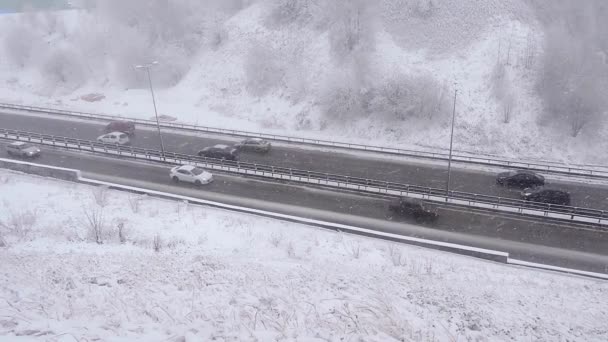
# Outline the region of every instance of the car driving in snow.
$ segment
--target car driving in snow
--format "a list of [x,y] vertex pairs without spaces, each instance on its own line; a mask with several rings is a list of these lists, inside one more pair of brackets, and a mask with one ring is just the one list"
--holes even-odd
[[402,197],[389,202],[389,211],[393,214],[404,217],[409,217],[413,218],[416,222],[423,223],[423,222],[430,223],[435,222],[438,217],[437,211],[433,209],[426,205],[423,201],[417,199]]
[[259,138],[248,138],[234,145],[239,151],[248,151],[262,153],[268,153],[271,148],[271,144],[269,141]]
[[536,188],[524,189],[521,194],[523,199],[527,201],[537,202],[551,204],[568,206],[571,202],[570,194],[565,191],[556,189]]
[[130,144],[130,140],[127,134],[122,132],[112,132],[98,137],[97,140],[98,142],[106,144],[128,145]]
[[212,174],[199,167],[192,165],[183,165],[174,167],[170,171],[170,177],[173,181],[177,183],[182,182],[187,182],[195,184],[200,186],[211,183],[213,180]]
[[531,188],[539,186],[543,186],[545,183],[545,178],[538,174],[531,171],[523,170],[519,170],[515,171],[511,171],[499,173],[497,176],[496,181],[497,184],[508,187],[527,188]]
[[197,153],[199,156],[207,158],[220,159],[234,161],[238,160],[237,159],[238,150],[234,147],[229,146],[227,145],[219,144],[214,146],[204,148]]
[[7,153],[11,156],[26,158],[34,158],[40,155],[41,151],[38,147],[32,144],[24,142],[14,142],[6,146]]

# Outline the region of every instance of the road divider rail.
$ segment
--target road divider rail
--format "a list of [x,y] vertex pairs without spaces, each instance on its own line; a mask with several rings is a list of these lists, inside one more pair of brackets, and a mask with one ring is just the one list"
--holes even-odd
[[599,279],[608,280],[608,274],[598,273],[522,261],[510,258],[509,253],[469,246],[406,236],[336,223],[289,215],[205,200],[164,192],[89,179],[82,177],[80,170],[62,168],[0,158],[0,168],[4,168],[47,177],[57,178],[94,186],[105,186],[112,189],[157,197],[172,200],[186,201],[198,205],[203,205],[238,212],[309,225],[341,232],[412,245],[469,256],[496,262],[577,275]]
[[[384,147],[324,140],[304,138],[226,129],[172,122],[160,122],[161,127],[193,131],[205,133],[227,135],[235,137],[256,137],[276,141],[352,150],[382,153],[417,158],[446,161],[450,158],[448,153],[430,152]],[[452,154],[452,161],[473,164],[514,169],[524,169],[548,173],[602,179],[608,179],[608,167],[598,166],[591,166],[583,167],[579,165],[568,165],[555,162],[546,164],[524,161],[507,160],[490,157],[483,157],[457,154]],[[128,120],[143,125],[156,127],[157,123],[153,120],[139,119],[102,114],[38,107],[4,103],[0,103],[0,108],[5,109],[66,116],[107,121],[122,120]]]
[[93,153],[126,158],[156,162],[172,165],[191,164],[208,169],[241,175],[259,177],[276,181],[287,181],[316,186],[374,194],[417,198],[429,201],[522,215],[540,217],[601,226],[608,225],[608,212],[595,209],[556,205],[457,191],[450,191],[434,188],[326,173],[243,162],[238,162],[214,159],[170,152],[163,155],[160,151],[128,146],[105,144],[99,142],[0,128],[0,138],[13,141],[25,141],[68,150]]

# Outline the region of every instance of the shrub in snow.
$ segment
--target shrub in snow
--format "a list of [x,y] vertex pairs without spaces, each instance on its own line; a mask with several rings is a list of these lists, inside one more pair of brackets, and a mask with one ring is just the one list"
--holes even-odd
[[247,54],[244,67],[246,80],[247,89],[252,95],[261,97],[265,95],[272,89],[281,85],[284,79],[285,73],[284,69],[276,55],[270,48],[266,47],[262,44],[254,44]]
[[101,185],[94,188],[93,187],[92,193],[96,204],[101,207],[105,207],[107,206],[109,201],[108,196],[108,186],[102,185]]
[[288,256],[291,258],[296,258],[296,255],[295,248],[292,241],[289,241],[289,242],[286,247],[286,251]]
[[291,23],[306,24],[314,20],[321,20],[324,15],[322,8],[323,8],[327,1],[321,0],[274,0],[271,6],[270,14],[268,16],[266,20],[266,25],[279,28],[284,25],[293,24]]
[[269,240],[271,244],[275,247],[278,247],[282,242],[284,238],[284,236],[282,232],[273,232],[270,236]]
[[155,252],[159,252],[161,251],[163,246],[163,242],[159,234],[158,233],[154,235],[153,242],[153,249]]
[[367,54],[375,48],[375,34],[376,30],[375,23],[377,14],[376,9],[376,3],[372,1],[362,0],[336,0],[328,3],[326,10],[330,15],[329,21],[331,25],[329,29],[329,40],[332,53],[338,62],[342,62],[353,54]]
[[8,30],[3,32],[3,45],[6,57],[11,63],[20,67],[26,66],[32,57],[32,53],[36,46],[35,42],[37,38],[35,34],[33,33],[31,28],[21,25],[13,24]]
[[104,208],[100,206],[90,205],[91,206],[84,207],[83,211],[88,229],[91,240],[98,244],[103,244],[105,236],[105,224]]
[[556,122],[567,124],[571,135],[575,137],[586,127],[596,127],[603,122],[603,115],[608,105],[608,100],[605,95],[608,90],[608,65],[605,61],[605,54],[598,48],[606,39],[604,18],[598,17],[602,12],[600,8],[603,2],[599,1],[590,1],[582,3],[565,1],[555,7],[563,21],[556,21],[552,23],[547,31],[542,68],[537,87],[545,106],[545,121]]
[[439,84],[432,76],[427,74],[416,76],[412,76],[401,74],[393,77],[376,88],[368,109],[377,117],[389,121],[399,120],[426,119],[431,120],[440,119],[446,114],[449,107],[446,87]]
[[7,233],[13,234],[21,238],[27,237],[36,223],[38,218],[37,212],[30,210],[26,210],[18,212],[9,212],[8,219],[2,220],[0,218],[0,227]]
[[495,66],[492,73],[492,92],[495,98],[498,100],[504,123],[510,122],[512,112],[515,106],[515,99],[510,70],[506,65],[499,61]]
[[85,80],[85,72],[80,63],[80,58],[75,55],[75,51],[70,51],[61,48],[59,49],[53,49],[45,59],[41,66],[41,73],[51,84],[56,85],[58,84],[73,88],[80,86]]

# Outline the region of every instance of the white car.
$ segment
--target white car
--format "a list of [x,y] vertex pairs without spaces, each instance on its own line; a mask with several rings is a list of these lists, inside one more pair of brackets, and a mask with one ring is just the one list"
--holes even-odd
[[176,166],[170,170],[170,176],[173,181],[177,183],[181,181],[193,183],[197,185],[210,184],[213,180],[212,174],[199,167],[191,165],[183,165],[181,166]]
[[97,138],[97,141],[101,143],[110,144],[126,145],[130,144],[130,140],[127,134],[126,134],[122,132],[112,132],[103,135]]

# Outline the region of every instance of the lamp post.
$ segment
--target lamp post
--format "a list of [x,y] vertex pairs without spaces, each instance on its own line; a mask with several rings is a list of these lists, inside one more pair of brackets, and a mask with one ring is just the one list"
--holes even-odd
[[160,145],[161,149],[161,156],[164,161],[165,159],[165,154],[163,140],[159,120],[156,103],[155,98],[151,77],[150,68],[159,64],[155,61],[148,64],[140,65],[136,65],[135,68],[139,70],[145,70],[148,76],[149,86],[152,98],[155,114]]
[[447,197],[449,196],[451,177],[451,163],[452,159],[453,143],[454,128],[455,116],[456,101],[457,95],[457,90],[456,88],[454,95],[453,113],[452,118],[451,126],[450,145],[448,163],[448,170],[446,188],[446,201],[448,200]]

